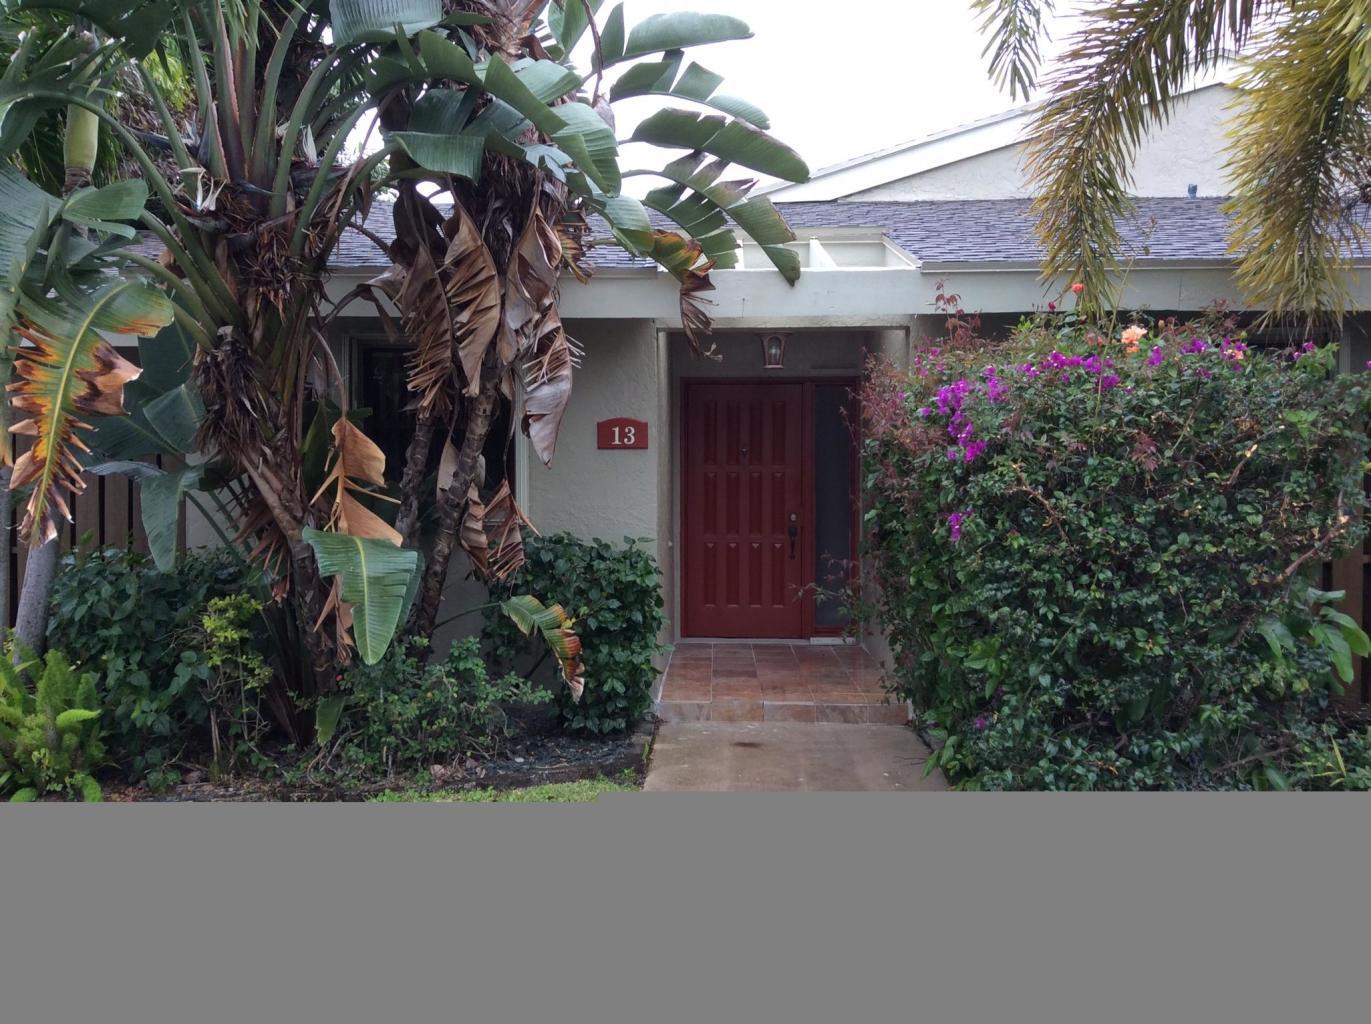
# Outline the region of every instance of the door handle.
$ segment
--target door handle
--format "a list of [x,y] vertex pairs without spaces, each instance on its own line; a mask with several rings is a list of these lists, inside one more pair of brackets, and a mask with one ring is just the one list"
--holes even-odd
[[798,515],[792,512],[789,517],[789,525],[787,530],[789,541],[789,556],[792,561],[796,558],[796,545],[798,534]]

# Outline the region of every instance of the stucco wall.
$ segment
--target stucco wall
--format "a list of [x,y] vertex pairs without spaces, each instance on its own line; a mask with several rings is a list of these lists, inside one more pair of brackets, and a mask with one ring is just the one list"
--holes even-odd
[[[579,320],[567,323],[569,332],[585,350],[576,376],[570,406],[563,421],[555,458],[550,469],[531,459],[524,507],[542,533],[568,530],[582,537],[620,541],[623,537],[656,538],[658,534],[659,451],[668,440],[659,407],[658,338],[652,321]],[[649,448],[645,450],[597,450],[596,422],[620,416],[648,421]]]
[[[1223,168],[1225,147],[1224,124],[1230,115],[1226,107],[1239,94],[1230,87],[1220,85],[1198,90],[1179,101],[1169,122],[1146,136],[1133,165],[1132,193],[1141,196],[1185,196],[1189,185],[1196,184],[1199,196],[1220,196],[1230,194]],[[1023,144],[1008,146],[846,196],[849,200],[884,201],[1028,198],[1021,162]]]

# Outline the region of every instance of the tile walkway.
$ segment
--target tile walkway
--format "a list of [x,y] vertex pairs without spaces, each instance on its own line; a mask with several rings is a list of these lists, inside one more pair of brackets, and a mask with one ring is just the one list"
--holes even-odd
[[708,643],[678,642],[668,664],[657,714],[666,722],[803,722],[859,724],[902,724],[908,719],[904,704],[889,705],[881,684],[882,672],[877,662],[862,647],[844,645]]

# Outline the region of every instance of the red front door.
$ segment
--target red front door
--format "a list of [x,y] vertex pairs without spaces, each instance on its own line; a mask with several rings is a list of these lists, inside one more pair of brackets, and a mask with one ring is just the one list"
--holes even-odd
[[687,385],[684,403],[683,633],[688,636],[768,638],[801,637],[804,630],[805,522],[804,384],[704,384]]

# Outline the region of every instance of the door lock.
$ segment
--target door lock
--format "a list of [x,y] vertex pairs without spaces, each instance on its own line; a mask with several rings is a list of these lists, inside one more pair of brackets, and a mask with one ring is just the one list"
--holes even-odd
[[789,524],[787,532],[789,540],[790,551],[789,556],[792,561],[796,556],[796,545],[798,534],[798,515],[792,512],[789,516]]

